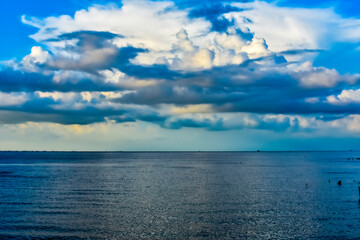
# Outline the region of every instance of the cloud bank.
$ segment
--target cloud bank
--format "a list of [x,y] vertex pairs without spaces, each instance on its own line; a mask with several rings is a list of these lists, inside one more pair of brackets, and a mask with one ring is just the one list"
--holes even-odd
[[138,121],[149,122],[168,129],[199,128],[215,131],[234,129],[253,129],[296,132],[321,131],[325,129],[342,129],[346,131],[360,131],[357,124],[360,118],[360,74],[341,74],[335,69],[313,66],[314,60],[320,51],[325,51],[338,42],[359,42],[360,19],[342,18],[331,9],[310,9],[281,7],[261,1],[239,3],[221,2],[198,6],[177,6],[174,2],[124,1],[122,5],[96,5],[84,10],[79,10],[72,16],[67,15],[42,19],[26,16],[22,16],[23,23],[38,28],[37,32],[30,36],[39,44],[32,48],[30,54],[19,60],[11,60],[2,65],[0,73],[0,122],[4,124],[17,124],[29,122],[44,122],[68,125],[75,124],[79,125],[129,123]]

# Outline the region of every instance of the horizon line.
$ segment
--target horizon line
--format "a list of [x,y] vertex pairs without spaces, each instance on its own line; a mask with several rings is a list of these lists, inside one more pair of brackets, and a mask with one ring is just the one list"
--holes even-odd
[[126,150],[0,150],[0,153],[10,152],[37,153],[42,153],[40,152],[47,153],[162,153],[160,152],[167,153],[178,153],[187,152],[191,153],[204,152],[214,153],[221,152],[256,152],[254,153],[261,152],[360,152],[360,150],[354,150],[351,149],[347,150],[136,150],[132,151]]

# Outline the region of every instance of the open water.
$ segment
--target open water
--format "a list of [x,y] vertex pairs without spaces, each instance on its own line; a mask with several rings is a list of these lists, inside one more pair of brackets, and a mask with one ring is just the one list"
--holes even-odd
[[97,152],[0,152],[0,239],[199,239],[360,239],[360,210],[358,186],[360,179],[360,152]]

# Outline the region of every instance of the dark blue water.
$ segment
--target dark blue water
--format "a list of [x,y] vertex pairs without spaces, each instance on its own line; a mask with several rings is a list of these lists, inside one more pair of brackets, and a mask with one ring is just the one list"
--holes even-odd
[[[1,152],[0,157],[0,239],[60,238],[65,239],[275,239],[351,239],[360,238],[360,211],[358,185],[360,178],[360,152],[270,152],[210,153],[201,152],[183,153],[48,153]],[[340,179],[343,185],[336,184]]]

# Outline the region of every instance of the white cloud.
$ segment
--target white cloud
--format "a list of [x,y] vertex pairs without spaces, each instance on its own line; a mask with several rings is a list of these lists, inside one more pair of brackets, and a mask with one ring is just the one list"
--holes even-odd
[[21,69],[31,72],[36,72],[40,71],[40,68],[36,65],[38,64],[42,64],[50,60],[50,56],[49,52],[44,50],[40,47],[39,46],[35,46],[31,48],[31,53],[23,58],[20,64],[21,64]]
[[11,106],[15,106],[20,105],[24,103],[28,100],[26,93],[6,93],[0,92],[0,107]]
[[357,133],[357,135],[360,131],[360,115],[354,114],[356,115],[350,115],[346,117],[332,121],[327,124],[326,125],[330,128],[337,129],[341,131],[342,133],[345,130],[350,133]]
[[327,97],[327,101],[330,103],[334,104],[338,104],[355,103],[359,103],[360,101],[360,89],[356,90],[355,90],[349,89],[351,90],[343,90],[340,94],[336,96],[332,95]]
[[188,34],[186,29],[180,29],[176,36],[177,36],[177,40],[170,51],[153,52],[146,53],[142,53],[132,62],[139,64],[153,64],[161,61],[172,69],[180,70],[195,70],[208,69],[215,66],[224,66],[234,64],[240,64],[249,59],[254,59],[267,56],[271,56],[272,52],[268,50],[264,39],[255,38],[251,41],[242,39],[235,31],[230,31],[226,33],[217,33],[211,32],[205,37],[208,39],[203,45],[196,45]]
[[135,78],[127,76],[119,70],[115,68],[110,69],[112,70],[102,70],[98,72],[104,77],[104,81],[107,83],[111,83],[115,84],[119,87],[123,87],[128,89],[144,87],[150,86],[158,84],[161,80],[152,79],[148,80],[139,80]]
[[39,96],[41,98],[51,98],[55,101],[60,101],[58,100],[65,102],[72,102],[76,100],[77,94],[78,93],[70,92],[65,92],[67,93],[59,92],[46,92],[36,91],[35,94]]
[[305,62],[298,66],[289,66],[287,69],[295,78],[299,80],[301,85],[308,88],[313,88],[322,87],[329,88],[333,87],[341,82],[347,83],[347,84],[351,85],[356,83],[360,76],[357,74],[349,75],[351,74],[340,75],[336,69],[330,69],[323,67],[313,67],[311,62]]
[[[112,41],[117,47],[131,46],[149,49],[149,51],[138,55],[132,63],[149,65],[157,63],[168,65],[171,69],[191,70],[206,69],[216,66],[222,66],[230,64],[240,64],[249,59],[255,59],[260,57],[271,56],[273,51],[326,48],[336,41],[356,41],[360,39],[360,20],[343,18],[335,13],[333,9],[311,9],[279,7],[275,5],[260,1],[245,3],[232,3],[245,11],[227,13],[223,15],[230,20],[235,20],[236,24],[223,33],[211,32],[211,24],[205,18],[189,19],[187,10],[180,10],[171,2],[156,2],[141,0],[132,1],[126,0],[121,8],[111,5],[103,6],[97,5],[85,10],[77,11],[73,17],[68,16],[52,17],[42,19],[23,17],[23,22],[39,28],[38,32],[32,36],[36,41],[41,41],[51,38],[55,38],[60,34],[86,30],[97,31],[108,31],[122,36]],[[84,68],[91,69],[92,65],[108,61],[117,53],[113,47],[89,50],[79,56],[64,49],[64,42],[70,45],[72,40],[54,42],[44,42],[50,49],[61,57],[54,61],[47,61],[50,66],[69,69]],[[315,69],[313,74],[303,77],[300,81],[306,86],[333,86],[340,78],[334,70]],[[317,54],[313,53],[299,58],[300,54],[294,55],[285,55],[288,60],[312,60]],[[245,39],[235,32],[240,31],[245,32],[254,32],[255,38],[251,41]],[[106,77],[107,81],[118,81],[113,77]],[[26,59],[35,57],[30,54]],[[75,60],[69,60],[69,56]]]
[[[348,18],[344,18],[334,12],[332,8],[325,9],[315,8],[310,9],[281,7],[268,3],[260,1],[248,3],[233,3],[233,5],[247,10],[239,12],[229,13],[225,15],[228,19],[235,19],[238,25],[247,27],[259,37],[264,38],[272,51],[281,51],[295,49],[326,49],[331,46],[334,42],[341,41],[339,42],[348,41],[356,42],[360,40],[360,20]],[[244,20],[249,18],[250,21]]]
[[[67,33],[86,30],[97,31],[108,31],[122,36],[113,40],[114,44],[119,47],[131,46],[148,49],[150,52],[142,53],[132,62],[139,64],[149,64],[160,63],[169,64],[172,69],[205,69],[215,66],[221,66],[229,64],[240,64],[249,59],[271,55],[263,38],[256,38],[252,41],[245,40],[236,33],[237,29],[247,30],[240,26],[231,29],[226,33],[210,32],[211,24],[203,18],[195,19],[188,18],[188,10],[179,10],[170,2],[124,1],[121,8],[110,6],[98,6],[91,7],[87,10],[81,10],[76,12],[73,18],[69,16],[49,17],[42,20],[33,18],[23,17],[23,22],[39,28],[38,32],[31,37],[40,42],[47,39],[53,39],[62,34]],[[116,49],[110,47],[98,49],[88,49],[80,56],[75,53],[70,53],[64,49],[65,44],[74,44],[73,40],[43,42],[53,52],[59,56],[56,60],[47,62],[49,66],[65,69],[88,68],[95,64],[107,61],[113,57]]]
[[25,16],[22,18],[24,23],[40,28],[39,32],[31,36],[37,41],[40,41],[56,37],[61,34],[82,30],[101,31],[107,31],[125,36],[123,39],[118,39],[118,45],[134,45],[141,46],[145,48],[160,50],[168,50],[176,39],[176,33],[182,28],[186,28],[189,33],[193,36],[199,36],[207,32],[211,24],[203,20],[191,20],[187,18],[187,11],[176,9],[173,3],[169,2],[133,1],[128,0],[123,2],[123,6],[119,8],[112,6],[102,6],[98,5],[91,7],[87,10],[81,10],[76,12],[73,18],[69,16],[49,17],[42,20],[33,18],[29,19]]
[[[23,17],[23,22],[39,28],[38,32],[32,36],[35,40],[40,41],[56,37],[60,34],[84,30],[101,31],[108,31],[123,36],[113,40],[118,47],[131,46],[150,49],[148,53],[140,53],[135,62],[141,64],[152,64],[157,63],[168,64],[174,68],[180,69],[193,68],[197,69],[230,64],[239,64],[247,60],[271,55],[271,51],[277,51],[304,49],[326,49],[336,42],[350,41],[355,42],[360,40],[360,20],[344,18],[335,13],[333,9],[313,9],[280,7],[273,4],[259,1],[244,3],[233,3],[233,5],[244,9],[244,11],[227,13],[223,15],[230,20],[235,20],[236,25],[228,28],[227,33],[210,32],[211,24],[203,18],[192,19],[188,17],[188,9],[183,10],[177,9],[174,3],[165,1],[157,2],[138,0],[132,1],[126,0],[121,8],[111,5],[103,6],[97,5],[85,10],[77,11],[73,17],[68,16],[52,17],[41,19]],[[115,53],[113,48],[102,48],[87,52],[74,67],[88,65],[107,60]],[[64,40],[59,42],[44,42],[52,51],[67,55],[64,51]],[[252,31],[255,35],[254,41],[249,41],[236,34],[236,29],[245,32]],[[49,64],[61,67],[68,67],[76,62],[69,62],[67,58]],[[286,55],[288,61],[301,60],[300,54]],[[302,55],[302,58],[312,61],[316,53]]]

